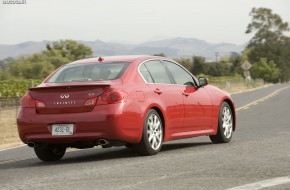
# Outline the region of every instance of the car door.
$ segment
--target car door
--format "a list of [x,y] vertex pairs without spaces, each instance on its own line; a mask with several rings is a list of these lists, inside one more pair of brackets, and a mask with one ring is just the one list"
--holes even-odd
[[183,100],[181,95],[178,90],[176,90],[175,86],[167,71],[164,66],[160,60],[149,60],[139,66],[139,70],[144,79],[151,90],[151,94],[150,101],[159,105],[160,105],[165,113],[164,117],[166,121],[166,131],[165,129],[166,134],[176,133],[174,132],[180,131],[183,126],[183,119],[184,115]]
[[180,94],[182,94],[184,107],[184,121],[183,123],[185,131],[200,131],[207,130],[212,128],[212,104],[211,99],[209,95],[206,91],[205,87],[198,87],[196,82],[192,75],[187,72],[184,68],[177,64],[170,61],[164,60],[163,62],[166,66],[176,83],[180,88]]

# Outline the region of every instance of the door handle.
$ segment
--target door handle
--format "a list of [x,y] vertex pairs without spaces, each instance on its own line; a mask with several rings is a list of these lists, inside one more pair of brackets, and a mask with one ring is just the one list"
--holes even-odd
[[189,93],[183,92],[182,93],[183,95],[188,96],[189,96]]
[[160,94],[163,92],[159,90],[161,89],[159,89],[158,88],[154,90],[155,93]]

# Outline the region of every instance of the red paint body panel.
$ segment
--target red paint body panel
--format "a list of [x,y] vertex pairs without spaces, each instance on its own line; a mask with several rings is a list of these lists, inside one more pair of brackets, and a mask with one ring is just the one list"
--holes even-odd
[[[18,115],[18,126],[20,138],[25,143],[29,141],[42,142],[65,142],[88,141],[95,140],[101,138],[116,140],[125,140],[131,143],[138,143],[142,137],[135,134],[141,134],[141,128],[136,126],[141,119],[141,115],[134,112],[127,111],[123,104],[112,104],[110,105],[100,105],[95,107],[92,112],[62,114],[37,114],[34,108],[20,108]],[[51,136],[51,128],[52,124],[60,124],[63,123],[75,124],[74,133],[72,136]]]
[[[229,95],[215,87],[208,85],[200,88],[174,84],[154,84],[146,83],[138,71],[138,66],[145,61],[151,59],[164,59],[160,57],[150,56],[122,56],[118,57],[103,57],[102,63],[96,58],[81,60],[71,63],[68,65],[87,63],[98,64],[106,64],[106,62],[126,62],[130,63],[119,79],[104,81],[96,81],[61,83],[46,83],[55,72],[51,75],[38,87],[29,90],[30,95],[34,99],[45,103],[46,107],[42,108],[20,108],[17,119],[18,129],[21,140],[25,143],[29,141],[48,143],[64,143],[92,141],[100,139],[116,140],[128,143],[138,143],[141,139],[145,117],[148,110],[155,109],[160,113],[164,123],[164,141],[182,138],[186,138],[203,135],[211,135],[217,133],[219,109],[223,101],[228,101],[234,109],[233,101]],[[124,94],[124,98],[119,102],[111,104],[98,104],[84,108],[85,101],[93,97],[99,100],[108,89],[116,89]],[[50,127],[54,124],[74,124],[74,134],[70,136],[52,136]],[[66,101],[61,99],[62,94],[69,94],[71,99],[67,101],[75,101],[75,104],[65,104]],[[57,104],[62,102],[66,105],[61,106]]]

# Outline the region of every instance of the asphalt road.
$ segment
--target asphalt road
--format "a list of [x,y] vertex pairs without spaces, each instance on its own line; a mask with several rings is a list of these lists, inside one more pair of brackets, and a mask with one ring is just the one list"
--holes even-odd
[[37,159],[32,149],[25,146],[0,152],[0,189],[20,189],[24,190],[49,189],[122,189],[126,190],[135,189],[195,189],[207,190],[232,189],[236,190],[247,189],[260,189],[263,185],[268,184],[267,190],[275,189],[282,190],[290,190],[290,84],[280,84],[252,91],[232,95],[237,109],[237,130],[229,144],[212,144],[208,137],[200,137],[168,142],[163,145],[162,150],[157,156],[139,157],[129,149],[123,148],[113,148],[105,149],[97,148],[67,152],[63,159],[59,162],[45,163]]

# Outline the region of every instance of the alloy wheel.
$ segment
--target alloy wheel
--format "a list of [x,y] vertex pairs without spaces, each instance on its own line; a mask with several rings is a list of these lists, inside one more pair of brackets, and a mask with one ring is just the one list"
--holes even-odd
[[148,141],[152,149],[157,150],[158,150],[161,145],[162,141],[163,138],[161,137],[163,136],[162,129],[162,124],[158,116],[153,113],[153,114],[150,115],[147,121],[147,131]]
[[223,106],[222,115],[222,126],[224,135],[226,138],[230,138],[232,134],[233,128],[233,122],[231,110],[230,111],[229,107],[225,106],[224,108]]

